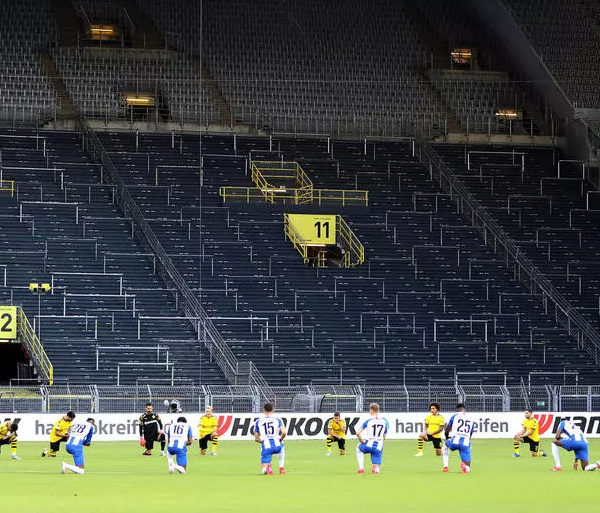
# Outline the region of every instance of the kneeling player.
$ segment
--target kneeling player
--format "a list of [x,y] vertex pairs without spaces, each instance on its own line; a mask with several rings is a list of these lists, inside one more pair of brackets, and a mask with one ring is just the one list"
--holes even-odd
[[179,417],[175,424],[166,426],[165,433],[167,444],[168,472],[172,474],[176,471],[182,474],[186,474],[187,462],[187,447],[193,443],[193,435],[191,426],[188,425],[185,417]]
[[528,443],[532,457],[536,457],[540,456],[545,457],[547,456],[546,451],[539,451],[539,442],[540,438],[539,433],[539,425],[537,419],[534,418],[531,410],[528,409],[524,411],[525,417],[522,426],[522,431],[516,434],[513,441],[514,449],[513,457],[520,457],[520,443]]
[[159,439],[159,434],[163,428],[162,422],[159,415],[153,411],[153,405],[150,403],[146,403],[145,412],[140,417],[139,422],[140,444],[144,448],[142,455],[147,456],[151,456],[155,441],[159,441],[161,448],[161,456],[164,456],[165,442],[160,440]]
[[213,414],[212,406],[207,406],[205,410],[205,415],[200,418],[199,425],[199,444],[201,455],[205,455],[208,447],[208,443],[211,442],[211,456],[217,456],[218,432],[218,419]]
[[553,458],[554,456],[555,464],[551,471],[563,471],[560,460],[559,447],[564,449],[569,452],[573,451],[575,456],[574,468],[578,470],[578,461],[581,462],[581,469],[589,471],[596,470],[597,466],[596,464],[589,465],[588,447],[588,443],[585,436],[579,427],[569,420],[562,420],[559,425],[556,433],[556,437],[551,447]]
[[439,413],[440,408],[441,408],[439,403],[434,402],[429,405],[430,415],[427,416],[425,420],[425,431],[418,437],[418,452],[414,455],[417,457],[423,457],[424,442],[432,442],[437,457],[442,455],[442,443],[441,434],[444,429],[444,419]]
[[356,452],[358,464],[358,473],[364,473],[364,462],[365,454],[370,454],[372,466],[371,474],[376,474],[380,473],[380,466],[382,462],[382,458],[384,443],[389,427],[389,423],[386,418],[379,417],[379,405],[373,402],[370,406],[370,412],[371,416],[368,420],[364,421],[356,433],[359,443],[356,448]]
[[84,446],[90,446],[94,430],[95,420],[92,418],[88,418],[84,424],[76,424],[72,427],[70,436],[65,447],[67,452],[73,456],[74,465],[67,464],[66,462],[62,462],[62,473],[65,474],[67,470],[79,474],[84,474]]
[[11,458],[15,460],[20,460],[21,458],[17,456],[17,450],[18,442],[17,437],[18,423],[13,423],[12,421],[8,421],[1,424],[0,427],[0,446],[10,444],[11,452]]
[[346,421],[342,419],[339,412],[335,412],[333,417],[328,424],[328,435],[326,440],[327,456],[331,456],[333,442],[337,443],[339,449],[340,455],[345,455],[345,445],[346,425]]
[[445,428],[445,434],[447,439],[442,449],[443,463],[443,472],[449,472],[449,459],[450,451],[459,451],[461,459],[461,473],[469,473],[471,470],[471,454],[470,449],[471,437],[475,426],[475,422],[468,418],[465,405],[461,403],[456,406],[456,413],[450,419]]
[[60,448],[60,443],[64,441],[68,441],[75,416],[75,412],[69,411],[65,416],[60,419],[54,424],[50,434],[50,449],[48,452],[45,448],[42,452],[42,457],[48,456],[49,457],[55,457]]
[[274,415],[274,406],[270,403],[265,403],[263,407],[264,416],[256,420],[253,429],[253,433],[255,441],[261,444],[261,458],[262,474],[267,475],[273,475],[272,466],[272,459],[274,454],[277,454],[279,465],[279,474],[286,474],[285,465],[285,449],[283,441],[287,433],[282,420]]

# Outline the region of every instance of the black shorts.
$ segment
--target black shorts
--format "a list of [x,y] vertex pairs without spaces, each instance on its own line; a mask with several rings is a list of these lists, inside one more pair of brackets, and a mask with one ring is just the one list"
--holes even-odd
[[16,438],[14,437],[10,437],[12,438],[4,439],[0,439],[0,446],[5,445],[6,445],[10,444],[13,438]]
[[433,445],[436,450],[442,448],[442,441],[441,437],[434,437],[430,435],[428,435],[427,442],[432,442]]
[[161,438],[158,432],[154,433],[152,433],[148,435],[144,435],[144,438],[146,442],[145,447],[146,450],[152,450],[154,446],[154,442],[159,441],[160,441]]
[[212,433],[211,433],[199,439],[199,446],[201,450],[206,450],[210,441],[211,441],[213,436]]
[[538,452],[539,448],[539,441],[534,441],[529,437],[523,437],[523,443],[528,443],[531,452]]
[[330,435],[333,441],[333,442],[337,442],[339,450],[345,450],[345,438],[339,437],[333,436],[335,435]]
[[60,449],[60,444],[61,442],[65,442],[67,441],[69,437],[66,436],[55,442],[50,442],[50,450],[54,452],[58,452]]

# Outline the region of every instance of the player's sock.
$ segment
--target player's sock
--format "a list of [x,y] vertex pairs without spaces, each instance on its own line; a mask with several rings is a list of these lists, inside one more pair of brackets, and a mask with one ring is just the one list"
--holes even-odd
[[328,453],[331,453],[332,449],[333,438],[331,436],[327,436],[326,441],[326,449]]
[[559,448],[556,444],[551,444],[551,447],[552,455],[554,459],[555,463],[555,467],[561,467],[560,457]]
[[418,454],[422,454],[423,453],[424,445],[424,440],[420,438],[418,440]]
[[449,450],[447,446],[445,444],[442,449],[443,465],[444,467],[448,467],[449,463]]
[[514,454],[519,455],[520,455],[520,442],[514,441],[513,444],[514,450]]
[[161,449],[161,453],[164,453],[166,443],[165,441],[161,441],[160,444]]
[[17,451],[18,441],[16,437],[12,437],[10,445],[12,455],[16,455]]
[[212,439],[212,454],[215,455],[217,454],[218,436],[214,435]]
[[358,445],[357,444],[356,453],[358,464],[359,470],[363,470],[364,468],[364,460],[365,456],[364,454],[360,449]]
[[278,459],[280,469],[285,467],[285,447],[282,447],[280,452],[278,455]]
[[181,474],[185,474],[186,473],[186,469],[180,465],[174,464],[173,467],[175,470]]
[[78,474],[83,474],[85,470],[74,465],[69,465],[71,464],[64,463],[64,468]]

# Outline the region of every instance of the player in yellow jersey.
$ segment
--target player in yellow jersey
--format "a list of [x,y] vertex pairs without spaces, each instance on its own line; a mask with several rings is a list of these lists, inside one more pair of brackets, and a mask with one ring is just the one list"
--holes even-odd
[[62,417],[54,424],[50,434],[50,450],[44,449],[42,452],[42,457],[48,456],[49,457],[55,457],[60,448],[60,442],[68,440],[75,415],[71,410],[63,417]]
[[444,429],[445,424],[443,416],[439,412],[441,408],[440,404],[436,402],[432,402],[429,406],[430,413],[425,420],[425,431],[419,435],[418,442],[418,453],[415,454],[416,457],[421,457],[424,455],[423,450],[425,442],[432,442],[435,449],[436,456],[442,456],[442,442],[441,435]]
[[522,430],[515,434],[513,442],[514,448],[513,457],[517,458],[520,457],[520,443],[528,443],[532,457],[547,457],[547,452],[539,450],[539,442],[540,438],[538,421],[533,416],[532,410],[528,409],[524,411],[525,417],[522,426]]
[[207,451],[209,441],[212,441],[212,448],[211,455],[217,456],[218,432],[217,433],[218,423],[218,419],[213,414],[213,410],[212,406],[207,406],[205,410],[205,415],[200,418],[199,425],[199,444],[201,455],[205,455]]
[[339,412],[335,412],[332,419],[328,423],[327,429],[328,431],[328,435],[326,440],[327,456],[331,456],[333,442],[337,442],[341,457],[345,454],[345,440],[347,425],[346,427],[346,422],[343,418],[342,420]]
[[17,437],[18,423],[14,423],[9,420],[0,425],[0,446],[10,444],[11,452],[11,458],[15,460],[20,460],[21,458],[17,456],[17,450],[18,442]]

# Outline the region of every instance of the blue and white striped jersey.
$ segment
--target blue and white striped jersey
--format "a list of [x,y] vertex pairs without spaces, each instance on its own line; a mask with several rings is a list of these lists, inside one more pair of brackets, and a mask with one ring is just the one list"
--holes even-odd
[[72,447],[77,446],[81,447],[85,444],[90,444],[92,438],[94,430],[94,426],[88,422],[83,423],[78,423],[73,425],[71,431],[67,444]]
[[254,425],[254,432],[258,432],[262,442],[261,444],[263,448],[268,448],[277,447],[284,444],[283,443],[280,438],[280,429],[283,425],[282,419],[268,415],[257,419]]
[[469,418],[468,414],[465,412],[458,412],[451,417],[447,425],[450,429],[449,438],[453,443],[458,445],[469,446],[472,434],[475,428],[475,421]]
[[363,422],[360,429],[362,430],[360,434],[366,446],[371,447],[375,446],[382,451],[385,437],[389,429],[389,422],[386,418],[375,416],[377,417],[371,417]]
[[192,428],[188,423],[182,422],[178,422],[166,426],[165,433],[167,437],[168,443],[168,447],[177,448],[185,448],[189,437],[193,437]]
[[571,421],[566,419],[561,421],[559,425],[557,430],[561,430],[563,434],[567,436],[570,440],[575,441],[580,441],[587,442],[586,438],[584,434],[578,426]]

